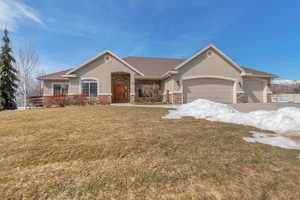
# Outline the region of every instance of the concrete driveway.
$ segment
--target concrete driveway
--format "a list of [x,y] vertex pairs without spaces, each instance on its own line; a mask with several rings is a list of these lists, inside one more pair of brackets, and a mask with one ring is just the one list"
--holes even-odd
[[[270,103],[266,104],[260,103],[246,103],[242,104],[228,104],[230,105],[236,109],[241,112],[250,112],[258,110],[276,110],[280,108],[287,107],[295,107],[300,108],[300,103]],[[181,105],[139,105],[126,103],[124,104],[110,104],[113,106],[120,106],[139,107],[143,107],[162,108],[171,108],[176,109],[176,108]]]
[[300,103],[270,103],[266,104],[260,103],[246,103],[244,104],[229,104],[233,107],[241,112],[250,112],[258,110],[276,110],[280,108],[287,107],[295,107],[300,108]]

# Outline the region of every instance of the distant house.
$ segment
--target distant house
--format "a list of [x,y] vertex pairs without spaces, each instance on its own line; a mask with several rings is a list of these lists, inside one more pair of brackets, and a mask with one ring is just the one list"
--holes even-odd
[[273,80],[271,83],[271,89],[274,95],[275,94],[300,94],[300,81],[298,80]]
[[276,75],[255,70],[243,67],[237,64],[217,48],[210,44],[209,46],[187,59],[132,57],[121,58],[108,50],[94,57],[77,67],[59,72],[39,77],[43,82],[43,92],[44,96],[50,96],[56,94],[76,95],[81,94],[96,98],[101,102],[103,99],[111,103],[128,103],[152,101],[167,102],[174,104],[180,104],[190,102],[198,98],[202,98],[224,103],[245,103],[249,102],[260,103],[268,103],[268,96],[271,92],[269,86],[271,79],[277,77]]
[[273,95],[272,96],[272,102],[277,103],[300,103],[300,81],[298,80],[273,80],[271,81],[271,85],[270,87]]

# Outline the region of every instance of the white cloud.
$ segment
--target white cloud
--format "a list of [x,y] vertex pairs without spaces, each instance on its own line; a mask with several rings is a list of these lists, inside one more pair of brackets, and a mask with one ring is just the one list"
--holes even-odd
[[11,31],[15,31],[17,30],[21,20],[30,20],[41,25],[44,25],[43,21],[40,19],[36,11],[32,8],[16,0],[0,0],[0,29],[6,28]]

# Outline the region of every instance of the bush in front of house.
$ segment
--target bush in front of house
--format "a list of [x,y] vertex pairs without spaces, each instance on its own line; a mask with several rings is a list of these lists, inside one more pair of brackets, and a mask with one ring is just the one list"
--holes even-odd
[[48,96],[44,97],[43,102],[44,106],[49,107],[64,107],[70,105],[75,105],[82,106],[87,104],[90,105],[94,105],[100,103],[97,97],[87,97],[85,94],[71,95],[70,96],[62,94],[56,94],[52,96]]
[[67,95],[61,94],[53,94],[55,95],[51,96],[44,97],[44,105],[47,107],[53,107],[51,106],[58,107],[63,107],[69,105],[70,105],[70,99]]
[[109,105],[111,101],[110,96],[102,96],[100,97],[99,98],[99,103],[103,105]]
[[79,105],[81,106],[86,104],[87,102],[87,96],[84,94],[78,94],[80,95],[75,95],[68,97],[71,99],[70,103],[71,101],[71,105]]

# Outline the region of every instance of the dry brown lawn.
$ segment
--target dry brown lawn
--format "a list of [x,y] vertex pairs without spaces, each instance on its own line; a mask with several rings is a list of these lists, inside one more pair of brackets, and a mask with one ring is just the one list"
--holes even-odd
[[102,106],[89,106],[48,109],[40,109],[24,111],[9,111],[0,113],[0,199],[157,199],[161,200],[178,199],[300,199],[300,159],[296,159],[300,151],[282,149],[261,144],[246,143],[242,138],[251,134],[247,133],[254,128],[230,124],[209,122],[204,120],[197,120],[189,118],[180,120],[172,120],[160,119],[168,110],[157,108],[137,108]]

